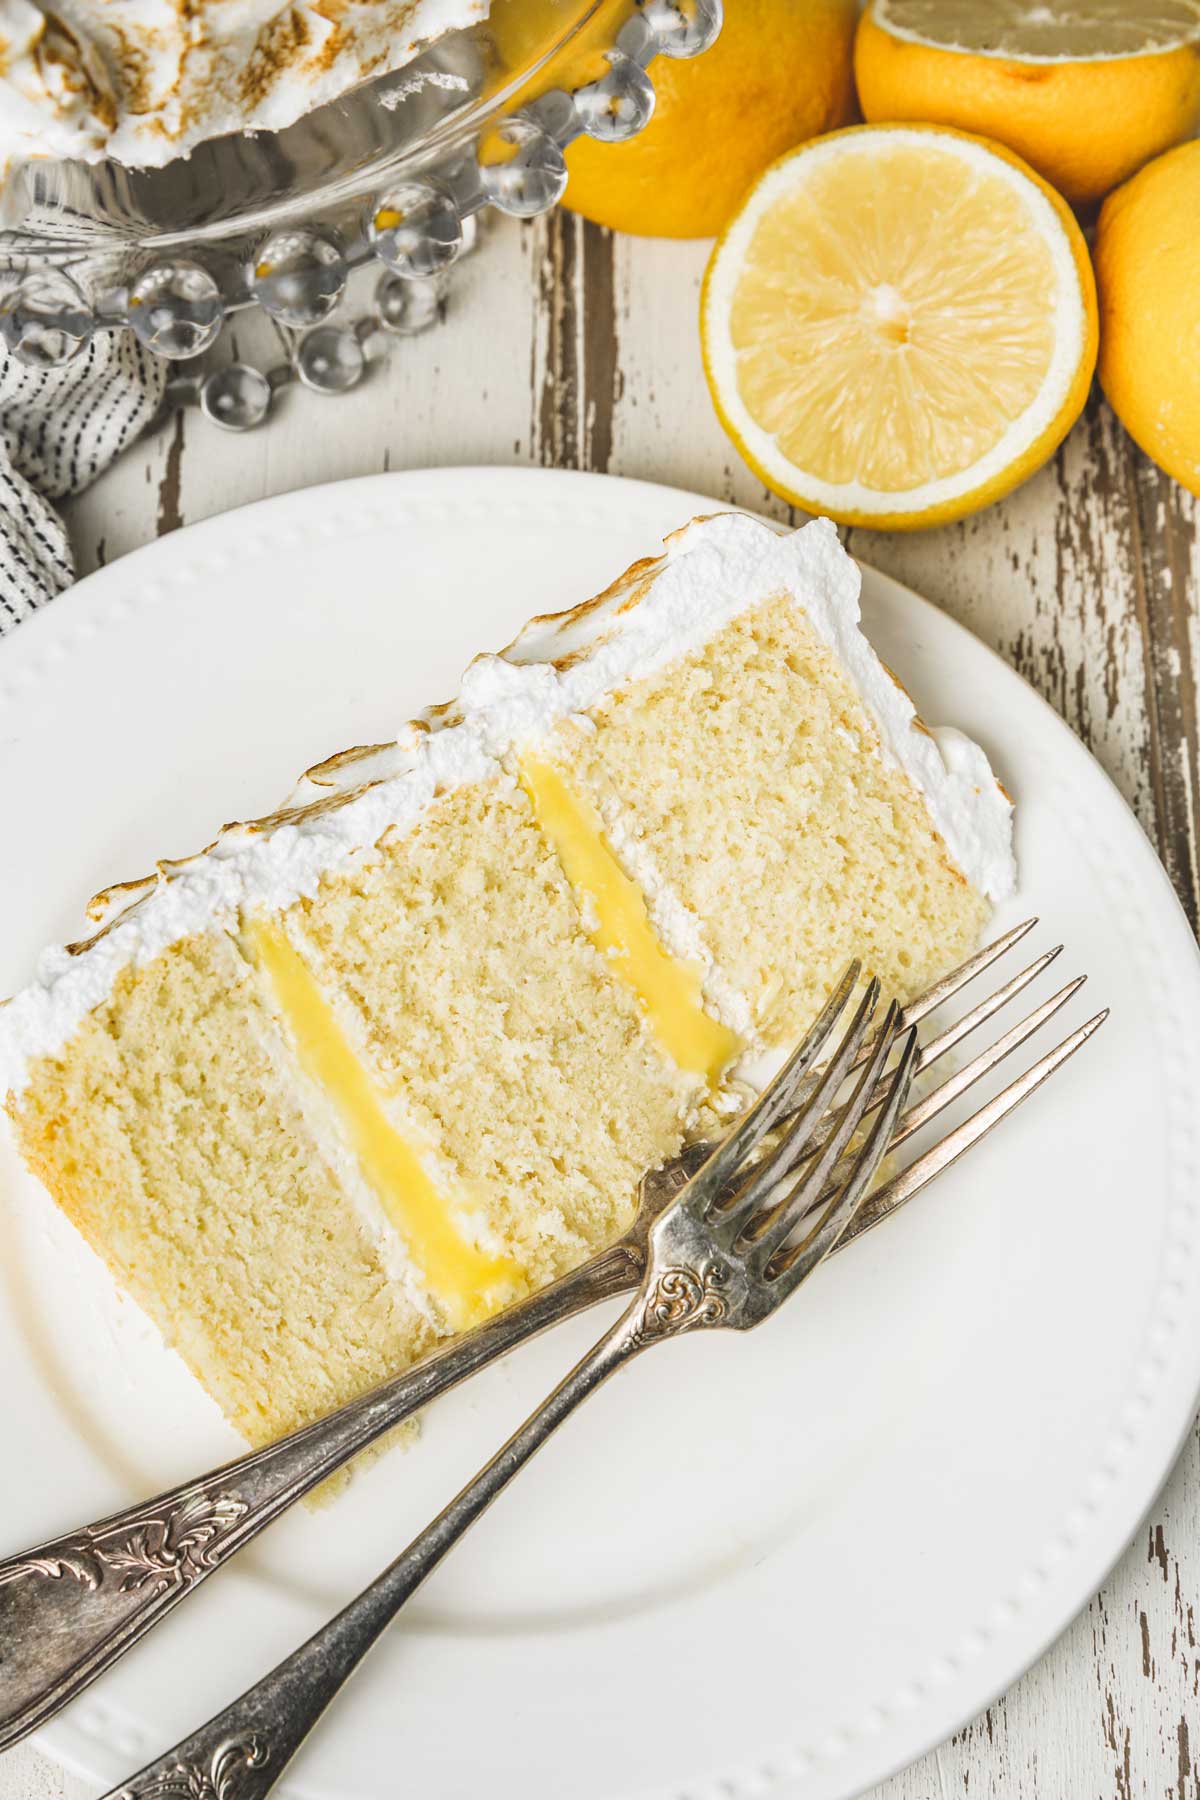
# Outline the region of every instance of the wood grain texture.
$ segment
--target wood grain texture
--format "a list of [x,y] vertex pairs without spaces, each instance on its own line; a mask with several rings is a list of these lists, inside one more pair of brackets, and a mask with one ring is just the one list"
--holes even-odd
[[[82,569],[89,569],[187,521],[302,484],[389,468],[455,463],[536,463],[603,470],[670,482],[791,519],[740,462],[713,418],[702,378],[695,321],[706,246],[620,240],[563,215],[527,227],[498,225],[456,281],[444,323],[423,338],[403,342],[357,393],[333,401],[290,390],[273,426],[244,438],[227,437],[190,412],[147,440],[71,507],[70,522]],[[1009,500],[959,525],[916,536],[850,533],[853,551],[932,598],[1018,668],[1094,750],[1156,843],[1194,927],[1200,910],[1197,856],[1200,506],[1137,453],[1096,394],[1054,461]],[[871,1800],[1136,1800],[1200,1800],[1200,1435],[1194,1429],[1165,1491],[1101,1593],[1039,1664],[960,1736],[875,1790]],[[0,1800],[80,1800],[86,1789],[29,1755],[0,1764]],[[244,351],[254,328],[238,326]]]

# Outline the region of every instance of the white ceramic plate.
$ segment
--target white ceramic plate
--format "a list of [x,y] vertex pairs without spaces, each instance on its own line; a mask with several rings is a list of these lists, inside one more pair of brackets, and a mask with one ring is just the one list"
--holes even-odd
[[[1056,717],[1008,668],[929,604],[868,570],[864,598],[870,635],[928,713],[976,733],[1017,798],[1021,893],[995,924],[1041,912],[1035,948],[1065,937],[1062,977],[1087,969],[1091,984],[1055,1023],[1064,1030],[1107,1002],[1108,1026],[1040,1096],[897,1221],[824,1271],[785,1315],[749,1337],[690,1338],[603,1391],[498,1505],[382,1644],[286,1778],[284,1792],[312,1800],[426,1799],[681,1800],[847,1796],[942,1738],[1012,1680],[1069,1621],[1122,1550],[1176,1455],[1200,1387],[1200,1280],[1195,1095],[1200,1089],[1200,978],[1194,944],[1157,861],[1110,782]],[[304,766],[346,743],[380,741],[421,704],[452,694],[469,654],[507,641],[525,617],[585,598],[706,502],[653,486],[568,474],[470,470],[374,478],[279,498],[172,536],[82,583],[0,647],[0,992],[22,981],[40,944],[72,935],[93,889],[205,842],[222,820],[269,809]],[[382,1459],[329,1513],[286,1518],[42,1735],[43,1748],[107,1787],[193,1729],[331,1613],[445,1501],[596,1333],[597,1318],[577,1322],[433,1408],[418,1448]],[[1,1167],[0,1366],[4,1371],[0,1547],[14,1550],[208,1466],[237,1448],[215,1411],[5,1150]]]

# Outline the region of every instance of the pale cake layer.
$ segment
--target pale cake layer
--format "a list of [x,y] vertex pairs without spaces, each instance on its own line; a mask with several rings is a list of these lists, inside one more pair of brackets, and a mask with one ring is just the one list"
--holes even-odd
[[409,833],[386,844],[379,859],[354,874],[332,878],[285,916],[295,939],[350,1024],[365,1059],[410,1124],[450,1170],[460,1205],[520,1264],[530,1286],[545,1282],[621,1231],[632,1215],[637,1179],[678,1147],[703,1083],[677,1069],[657,1040],[642,1007],[583,929],[579,901],[518,786],[499,780],[460,790],[442,801]]
[[977,940],[990,908],[952,862],[913,783],[882,754],[876,727],[833,658],[794,603],[781,597],[740,616],[699,650],[645,681],[635,682],[593,708],[587,730],[567,723],[556,740],[572,774],[593,796],[601,813],[642,846],[672,895],[697,918],[721,979],[749,1003],[756,1031],[769,1047],[794,1040],[806,1030],[842,966],[857,955],[896,997],[913,995],[966,955]]
[[[828,521],[817,520],[789,535],[737,514],[694,521],[670,537],[663,557],[635,565],[603,595],[554,617],[534,619],[503,652],[477,657],[464,674],[460,698],[409,721],[394,742],[342,752],[311,768],[285,806],[268,818],[225,827],[205,850],[184,859],[158,862],[152,875],[106,888],[87,908],[94,930],[85,942],[43,952],[28,984],[0,1007],[0,1089],[17,1105],[35,1059],[65,1046],[85,1016],[108,997],[122,968],[146,962],[183,936],[236,927],[238,919],[262,907],[273,912],[317,891],[322,880],[370,861],[381,841],[412,829],[440,795],[492,778],[501,768],[519,774],[522,755],[551,741],[558,723],[596,713],[610,696],[673,667],[684,667],[733,620],[786,595],[825,647],[876,728],[873,740],[890,766],[907,775],[953,864],[976,893],[1000,901],[1013,892],[1012,808],[979,747],[958,732],[925,728],[903,688],[890,677],[859,629],[858,574]],[[661,914],[669,897],[653,896]]]
[[[246,1437],[266,1442],[401,1370],[443,1336],[561,1273],[619,1234],[632,1216],[639,1177],[679,1148],[708,1083],[672,1063],[637,997],[590,938],[576,894],[520,786],[505,776],[453,792],[354,874],[328,878],[315,896],[277,915],[243,918],[238,933],[188,936],[137,971],[129,968],[60,1054],[38,1059],[13,1120],[26,1161]],[[370,1131],[391,1137],[383,1157],[371,1153]]]
[[277,1029],[254,978],[228,938],[213,935],[181,941],[142,970],[124,972],[109,1003],[93,1012],[61,1056],[42,1058],[14,1120],[19,1144],[32,1169],[250,1442],[265,1443],[373,1385],[429,1348],[434,1334],[360,1228],[299,1109],[295,1090],[270,1042]]

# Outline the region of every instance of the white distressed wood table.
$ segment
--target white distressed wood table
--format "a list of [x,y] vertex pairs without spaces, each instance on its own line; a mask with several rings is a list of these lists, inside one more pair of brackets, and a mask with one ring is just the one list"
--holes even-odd
[[[445,321],[421,338],[400,342],[357,392],[332,400],[290,388],[272,424],[243,438],[223,434],[193,411],[177,415],[72,505],[69,520],[83,572],[184,524],[271,494],[334,478],[421,465],[526,462],[647,477],[789,517],[740,462],[712,416],[700,364],[695,315],[707,246],[621,240],[561,215],[525,228],[503,223],[458,274]],[[917,536],[848,533],[853,550],[936,601],[1002,654],[1045,695],[1100,758],[1156,843],[1194,928],[1200,904],[1197,682],[1200,671],[1200,506],[1133,449],[1098,395],[1053,463],[1007,501],[960,525]],[[1164,1493],[1103,1590],[1045,1658],[999,1702],[957,1737],[877,1790],[872,1800],[947,1800],[951,1795],[1012,1800],[1200,1800],[1200,1432],[1194,1430]],[[88,1790],[29,1749],[0,1760],[0,1800],[81,1800]]]

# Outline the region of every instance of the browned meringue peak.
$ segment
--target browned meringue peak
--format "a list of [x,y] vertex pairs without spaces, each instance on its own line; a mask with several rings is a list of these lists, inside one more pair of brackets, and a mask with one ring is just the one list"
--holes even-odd
[[131,167],[160,166],[212,137],[239,130],[280,129],[363,80],[401,67],[434,39],[486,17],[489,0],[306,0],[282,6],[278,0],[59,0],[52,6],[25,0],[0,0],[0,167],[34,157],[91,160],[111,159]]

